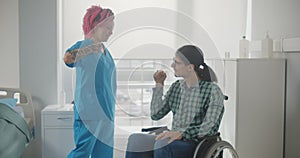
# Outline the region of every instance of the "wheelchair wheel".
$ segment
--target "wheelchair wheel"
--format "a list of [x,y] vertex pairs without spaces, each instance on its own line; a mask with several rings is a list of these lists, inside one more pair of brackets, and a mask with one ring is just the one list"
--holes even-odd
[[217,142],[210,147],[209,148],[206,154],[205,158],[216,158],[223,157],[219,155],[222,154],[223,154],[226,148],[226,152],[228,149],[229,156],[231,156],[233,158],[238,158],[238,154],[237,153],[230,143],[229,143],[225,141],[219,141]]

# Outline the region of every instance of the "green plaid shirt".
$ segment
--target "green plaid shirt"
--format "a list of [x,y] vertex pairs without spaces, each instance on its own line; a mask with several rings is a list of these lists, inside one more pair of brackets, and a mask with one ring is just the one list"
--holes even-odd
[[153,94],[151,104],[151,118],[154,120],[159,120],[172,111],[173,115],[172,128],[173,131],[178,131],[182,132],[183,140],[190,140],[198,142],[197,138],[203,136],[208,135],[210,136],[216,134],[218,131],[220,124],[224,111],[224,96],[219,87],[213,82],[201,81],[193,86],[189,88],[187,88],[184,80],[178,80],[173,83],[167,92],[165,96],[163,96],[163,87],[157,87],[153,88]]

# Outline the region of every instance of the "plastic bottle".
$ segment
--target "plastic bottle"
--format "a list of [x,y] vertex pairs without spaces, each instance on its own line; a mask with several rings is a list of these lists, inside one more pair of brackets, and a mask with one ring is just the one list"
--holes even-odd
[[249,56],[249,40],[246,39],[246,36],[243,36],[241,40],[239,42],[239,57],[242,58],[248,58]]
[[265,39],[262,40],[262,55],[265,57],[272,57],[273,55],[273,41],[269,36],[268,32],[267,31]]

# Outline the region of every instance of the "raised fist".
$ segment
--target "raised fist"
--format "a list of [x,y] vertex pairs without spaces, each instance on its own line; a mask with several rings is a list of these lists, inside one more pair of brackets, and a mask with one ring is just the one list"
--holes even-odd
[[159,83],[164,84],[164,82],[167,76],[165,72],[163,70],[160,70],[156,71],[153,75],[153,77],[156,83]]

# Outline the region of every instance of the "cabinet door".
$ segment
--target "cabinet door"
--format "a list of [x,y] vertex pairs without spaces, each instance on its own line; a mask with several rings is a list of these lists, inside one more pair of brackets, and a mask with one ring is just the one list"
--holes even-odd
[[239,156],[244,158],[251,157],[264,157],[281,158],[283,151],[284,108],[285,70],[285,60],[277,59],[261,59],[253,60],[238,60],[237,83],[237,122],[236,126],[237,130],[236,138],[238,143],[237,149],[240,154]]
[[44,158],[63,158],[67,157],[68,153],[74,148],[73,133],[73,129],[71,128],[64,128],[60,127],[62,128],[45,128],[44,131],[44,136],[45,134],[44,141],[44,154]]

